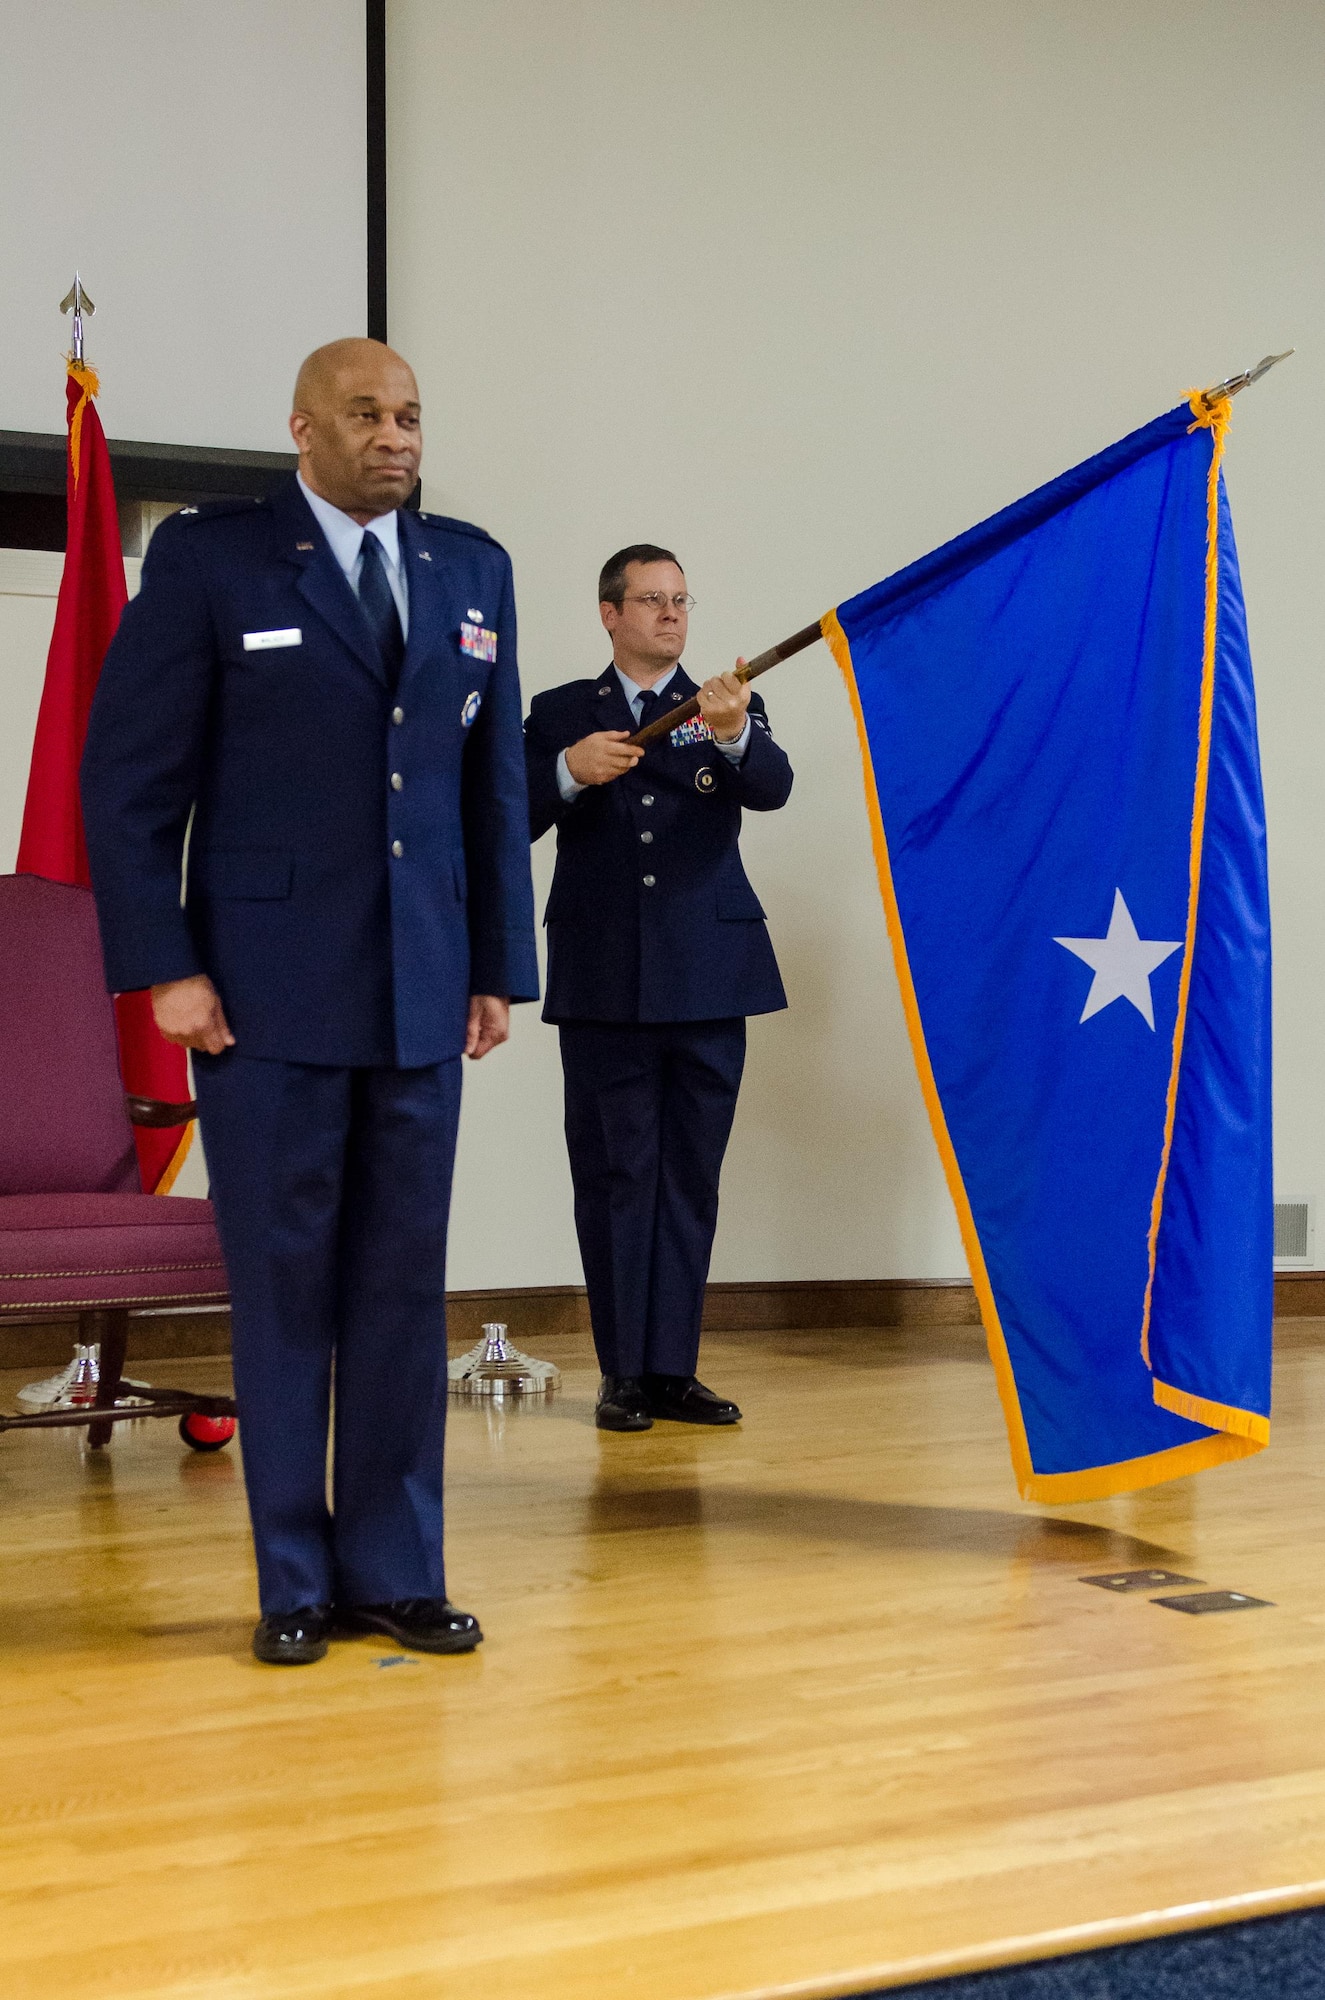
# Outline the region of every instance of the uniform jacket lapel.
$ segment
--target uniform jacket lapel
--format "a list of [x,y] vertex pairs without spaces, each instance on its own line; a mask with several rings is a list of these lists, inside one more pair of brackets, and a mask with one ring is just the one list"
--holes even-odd
[[[663,708],[658,712],[664,716],[669,709],[678,709],[698,691],[697,686],[686,673],[679,664],[663,692]],[[649,748],[654,753],[672,753],[675,747],[670,743],[670,736],[662,736]]]
[[420,527],[413,514],[403,509],[398,512],[399,544],[409,606],[409,629],[401,675],[402,684],[423,655],[435,634],[438,617],[444,615],[442,600],[446,580],[444,573],[434,574],[433,549],[425,540],[426,531]]
[[666,705],[678,707],[698,693],[698,684],[691,679],[682,665],[678,664],[675,674],[665,690]]
[[615,667],[611,665],[599,678],[589,699],[591,711],[591,727],[593,732],[617,730],[634,731],[635,722]]
[[[637,726],[615,666],[611,666],[598,680],[595,693],[590,696],[594,717],[594,727],[598,730],[627,729],[633,734]],[[691,698],[699,690],[679,664],[664,691],[661,714]],[[655,749],[666,746],[668,739],[662,738],[650,748]]]
[[279,553],[297,568],[297,591],[373,677],[381,682],[385,677],[375,642],[351,585],[333,555],[311,510],[307,505],[294,479],[273,497],[272,505],[277,527]]

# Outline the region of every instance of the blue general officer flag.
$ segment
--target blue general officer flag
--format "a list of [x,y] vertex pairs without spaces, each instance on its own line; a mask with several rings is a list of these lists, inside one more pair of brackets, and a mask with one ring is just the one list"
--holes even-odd
[[1219,466],[1229,405],[1195,398],[827,616],[822,627],[847,681],[858,723],[880,882],[915,1055],[976,1286],[1024,1497],[1075,1502],[1133,1489],[1253,1452],[1268,1442],[1272,1297],[1268,891],[1253,687],[1232,525]]

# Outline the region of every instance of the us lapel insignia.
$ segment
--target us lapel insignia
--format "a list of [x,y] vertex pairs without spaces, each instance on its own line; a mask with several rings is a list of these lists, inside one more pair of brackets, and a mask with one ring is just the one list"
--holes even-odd
[[460,651],[468,656],[489,663],[495,663],[497,656],[497,632],[485,628],[479,623],[465,621],[460,625]]
[[694,781],[696,789],[702,793],[709,793],[715,788],[715,779],[712,769],[706,765],[700,767],[696,773]]
[[432,558],[431,552],[427,550],[419,550],[419,559],[431,563]]
[[478,690],[473,690],[466,698],[462,707],[460,720],[462,729],[468,729],[474,722],[481,706],[482,696]]

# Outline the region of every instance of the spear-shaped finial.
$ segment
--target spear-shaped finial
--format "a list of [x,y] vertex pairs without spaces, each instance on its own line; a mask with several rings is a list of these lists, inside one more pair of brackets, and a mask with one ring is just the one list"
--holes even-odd
[[1215,403],[1226,400],[1257,381],[1271,368],[1292,355],[1296,350],[1292,348],[1281,353],[1265,356],[1253,367],[1228,378],[1204,391],[1201,399],[1208,411]]
[[73,317],[72,325],[71,358],[75,364],[81,366],[84,359],[84,342],[83,313],[90,315],[95,312],[95,305],[81,285],[80,275],[76,272],[72,287],[60,306],[62,314],[72,311]]

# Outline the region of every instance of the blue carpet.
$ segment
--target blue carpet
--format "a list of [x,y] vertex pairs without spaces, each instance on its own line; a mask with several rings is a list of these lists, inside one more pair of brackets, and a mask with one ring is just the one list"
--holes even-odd
[[856,2000],[1325,2000],[1325,1909],[1313,1908],[1248,1922],[1112,1947],[1061,1958],[859,1995]]

